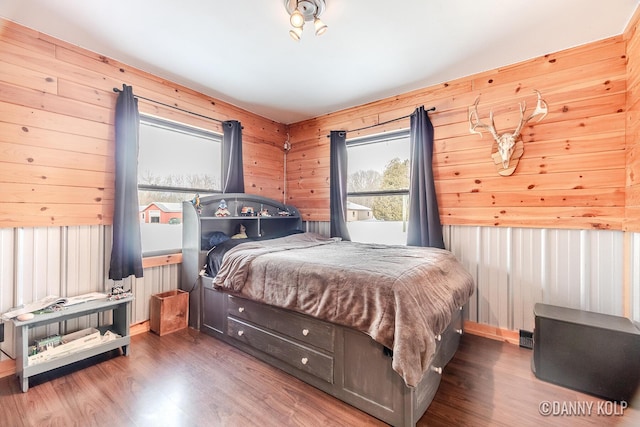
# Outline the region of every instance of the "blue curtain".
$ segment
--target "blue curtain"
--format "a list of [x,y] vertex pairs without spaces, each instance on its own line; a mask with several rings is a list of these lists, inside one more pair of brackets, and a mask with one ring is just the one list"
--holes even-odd
[[242,127],[240,122],[233,120],[223,122],[223,156],[222,161],[223,165],[223,178],[222,193],[244,193],[243,163],[242,152]]
[[433,126],[423,106],[421,106],[410,116],[410,153],[411,161],[409,199],[409,213],[407,245],[414,246],[424,246],[435,247],[444,249],[444,244],[433,176],[432,164],[434,133]]
[[331,237],[340,237],[344,240],[351,241],[346,224],[347,171],[347,161],[346,132],[342,131],[330,131],[330,229]]
[[123,89],[119,94],[116,104],[115,129],[115,140],[116,144],[115,153],[115,193],[113,223],[113,243],[110,263],[109,278],[118,281],[130,276],[143,277],[142,257],[137,180],[139,141],[139,115],[137,101],[133,94],[132,87],[123,85]]

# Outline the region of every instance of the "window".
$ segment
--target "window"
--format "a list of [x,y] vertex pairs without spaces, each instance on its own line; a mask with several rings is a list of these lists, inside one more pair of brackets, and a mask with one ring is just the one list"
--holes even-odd
[[410,142],[408,129],[401,131],[356,139],[347,141],[348,164],[347,203],[347,226],[352,241],[405,245],[407,238],[407,215],[408,211]]
[[221,191],[222,161],[222,135],[178,123],[147,116],[141,116],[140,124],[138,166],[138,190],[140,209],[142,248],[144,256],[181,252],[182,243],[182,201],[193,199],[197,192],[200,196]]

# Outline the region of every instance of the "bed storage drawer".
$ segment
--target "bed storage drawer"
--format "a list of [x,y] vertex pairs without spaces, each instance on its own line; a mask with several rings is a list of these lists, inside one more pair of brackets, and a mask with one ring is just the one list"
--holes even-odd
[[217,291],[210,286],[207,282],[211,283],[207,278],[203,278],[203,304],[201,316],[201,328],[211,335],[216,336],[224,334],[226,317],[225,306],[225,294]]
[[229,296],[228,305],[228,314],[234,317],[246,320],[265,328],[287,336],[304,343],[309,344],[329,352],[333,352],[335,329],[333,325],[305,316],[299,315],[295,313],[256,303],[246,299]]
[[227,335],[237,340],[266,353],[292,366],[315,376],[329,383],[333,383],[333,357],[310,348],[276,334],[240,320],[229,317],[227,325]]
[[463,330],[462,310],[454,312],[450,323],[446,329],[440,334],[436,335],[436,351],[432,363],[432,367],[437,368],[441,368],[448,364],[456,352]]

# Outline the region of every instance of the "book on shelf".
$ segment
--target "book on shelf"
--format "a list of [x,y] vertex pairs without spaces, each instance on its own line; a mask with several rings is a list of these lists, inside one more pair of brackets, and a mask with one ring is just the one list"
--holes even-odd
[[90,301],[102,299],[106,299],[109,295],[98,292],[92,292],[90,293],[84,294],[72,297],[61,297],[51,295],[41,299],[6,312],[1,316],[5,319],[12,319],[22,314],[44,311],[57,307],[63,308]]

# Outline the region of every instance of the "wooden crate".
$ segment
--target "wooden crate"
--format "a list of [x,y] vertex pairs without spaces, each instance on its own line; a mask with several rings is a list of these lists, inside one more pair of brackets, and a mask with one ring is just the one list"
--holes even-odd
[[188,292],[181,290],[173,290],[157,294],[151,295],[150,314],[150,330],[161,336],[170,333],[186,328],[188,327],[189,296]]

